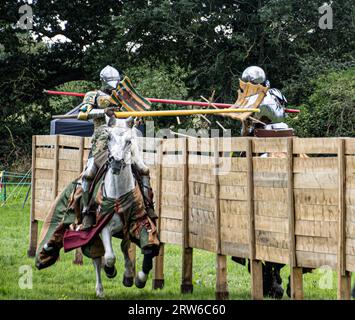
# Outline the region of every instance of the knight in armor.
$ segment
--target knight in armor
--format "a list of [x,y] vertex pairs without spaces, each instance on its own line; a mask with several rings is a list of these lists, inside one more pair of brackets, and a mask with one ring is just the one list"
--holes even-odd
[[260,112],[253,115],[253,118],[259,120],[259,122],[253,122],[248,120],[246,123],[247,128],[244,128],[244,135],[257,136],[258,130],[286,130],[285,132],[292,134],[292,130],[288,130],[288,125],[283,122],[285,118],[285,111],[284,109],[287,101],[283,94],[278,89],[270,88],[270,82],[266,79],[266,75],[263,69],[257,66],[252,66],[247,68],[246,68],[242,74],[241,80],[247,83],[249,82],[256,85],[261,85],[268,88],[265,96],[259,106]]
[[[82,230],[90,229],[95,222],[95,211],[90,209],[90,191],[92,187],[93,181],[98,171],[107,161],[109,157],[108,151],[109,127],[115,123],[115,119],[114,112],[121,110],[121,105],[118,105],[116,101],[112,99],[112,93],[122,79],[120,74],[114,67],[107,65],[100,73],[100,78],[102,85],[101,90],[88,92],[79,106],[80,111],[78,115],[78,119],[83,120],[87,120],[92,119],[94,124],[94,132],[91,142],[91,149],[88,158],[87,165],[82,176]],[[132,168],[143,195],[146,209],[149,216],[155,222],[157,218],[154,210],[153,197],[153,192],[150,183],[149,172],[142,173],[137,171],[136,168]],[[105,109],[104,113],[98,109]]]

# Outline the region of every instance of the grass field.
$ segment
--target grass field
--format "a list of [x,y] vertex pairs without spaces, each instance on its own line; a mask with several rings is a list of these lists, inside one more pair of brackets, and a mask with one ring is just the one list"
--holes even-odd
[[[72,263],[73,253],[62,253],[59,261],[54,265],[46,269],[39,271],[34,267],[34,259],[27,257],[27,252],[29,240],[29,204],[22,209],[23,199],[18,199],[0,207],[0,217],[1,221],[0,240],[0,299],[95,299],[95,278],[94,269],[90,259],[84,257],[84,266],[77,266]],[[117,260],[116,264],[118,271],[118,277],[109,280],[103,273],[103,282],[105,293],[105,299],[214,299],[215,277],[215,255],[201,250],[194,250],[193,278],[194,294],[180,295],[181,263],[181,249],[177,246],[167,245],[165,251],[166,252],[164,269],[165,279],[165,287],[161,290],[151,290],[151,274],[145,289],[126,288],[121,284],[123,268],[123,257],[119,250],[119,239],[113,239]],[[319,270],[311,274],[304,275],[304,293],[305,299],[336,299],[336,274],[332,273],[330,279],[325,280],[324,274]],[[228,283],[230,295],[230,299],[250,299],[250,277],[245,267],[234,263],[228,256]],[[32,289],[21,289],[19,284],[22,280],[21,266],[27,266],[28,274],[32,272]],[[282,269],[283,285],[286,289],[288,273],[288,267]],[[141,255],[137,249],[138,267],[141,267]],[[288,299],[285,292],[284,299]]]

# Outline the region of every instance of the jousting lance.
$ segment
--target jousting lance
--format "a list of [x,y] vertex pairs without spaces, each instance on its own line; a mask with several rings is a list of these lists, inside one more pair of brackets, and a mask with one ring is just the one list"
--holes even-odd
[[[258,109],[243,109],[237,108],[239,109],[227,109],[225,110],[221,109],[215,110],[217,109],[202,109],[180,110],[173,110],[151,111],[143,111],[121,112],[115,112],[115,118],[142,117],[152,117],[175,116],[184,116],[202,114],[223,114],[228,113],[257,112],[261,111]],[[77,114],[72,114],[70,115],[57,115],[53,116],[53,119],[64,119],[77,118]],[[105,110],[101,110],[103,114]]]
[[[211,107],[210,103],[197,101],[174,100],[170,99],[163,99],[149,98],[145,98],[152,103],[160,103],[178,105],[190,105],[204,107]],[[44,90],[44,94],[45,93],[52,95],[61,95],[70,96],[83,97],[86,95],[83,93],[70,92],[58,91],[48,90]],[[214,103],[215,106],[222,109],[230,108],[235,106],[234,104],[218,103]],[[295,109],[291,109],[285,108],[285,112],[288,113],[300,113],[300,110]],[[255,111],[249,110],[247,111],[251,112]],[[148,111],[151,112],[153,111]]]

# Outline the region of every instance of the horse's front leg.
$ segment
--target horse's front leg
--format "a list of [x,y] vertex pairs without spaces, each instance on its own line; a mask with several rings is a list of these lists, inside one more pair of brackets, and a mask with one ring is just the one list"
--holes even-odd
[[157,254],[158,251],[154,248],[151,250],[147,249],[145,254],[144,252],[144,256],[142,266],[142,270],[138,272],[137,276],[135,280],[135,284],[137,288],[144,288],[148,278],[149,273],[152,269],[153,265],[153,259]]
[[104,293],[103,288],[101,277],[101,257],[96,258],[92,259],[93,261],[94,266],[96,275],[96,285],[95,289],[96,291],[96,295],[98,298],[102,298],[104,297]]
[[111,229],[109,225],[107,225],[102,229],[101,234],[102,242],[105,250],[104,261],[105,261],[104,270],[108,278],[113,278],[117,275],[117,271],[115,267],[115,263],[116,259],[112,246],[112,240]]
[[134,260],[131,258],[130,251],[131,242],[128,240],[122,240],[121,243],[121,250],[124,256],[125,265],[125,269],[122,282],[125,287],[131,287],[133,284],[133,279],[135,274],[135,270],[134,265],[135,267],[135,258]]

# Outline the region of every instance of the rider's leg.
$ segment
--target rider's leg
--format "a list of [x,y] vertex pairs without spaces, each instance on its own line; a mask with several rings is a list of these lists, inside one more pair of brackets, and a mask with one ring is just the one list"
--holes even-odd
[[82,197],[83,208],[82,210],[83,220],[82,222],[83,230],[88,229],[93,225],[95,221],[95,217],[93,213],[91,211],[90,213],[89,203],[90,199],[89,198],[89,194],[90,188],[93,178],[94,178],[97,171],[97,168],[94,161],[94,157],[90,157],[88,160],[86,169],[85,170],[82,179],[82,190],[83,188]]
[[141,175],[142,186],[143,190],[141,190],[146,201],[145,200],[145,205],[148,216],[152,219],[154,223],[158,217],[155,212],[153,197],[154,198],[153,190],[150,183],[150,178],[149,174],[145,175]]

